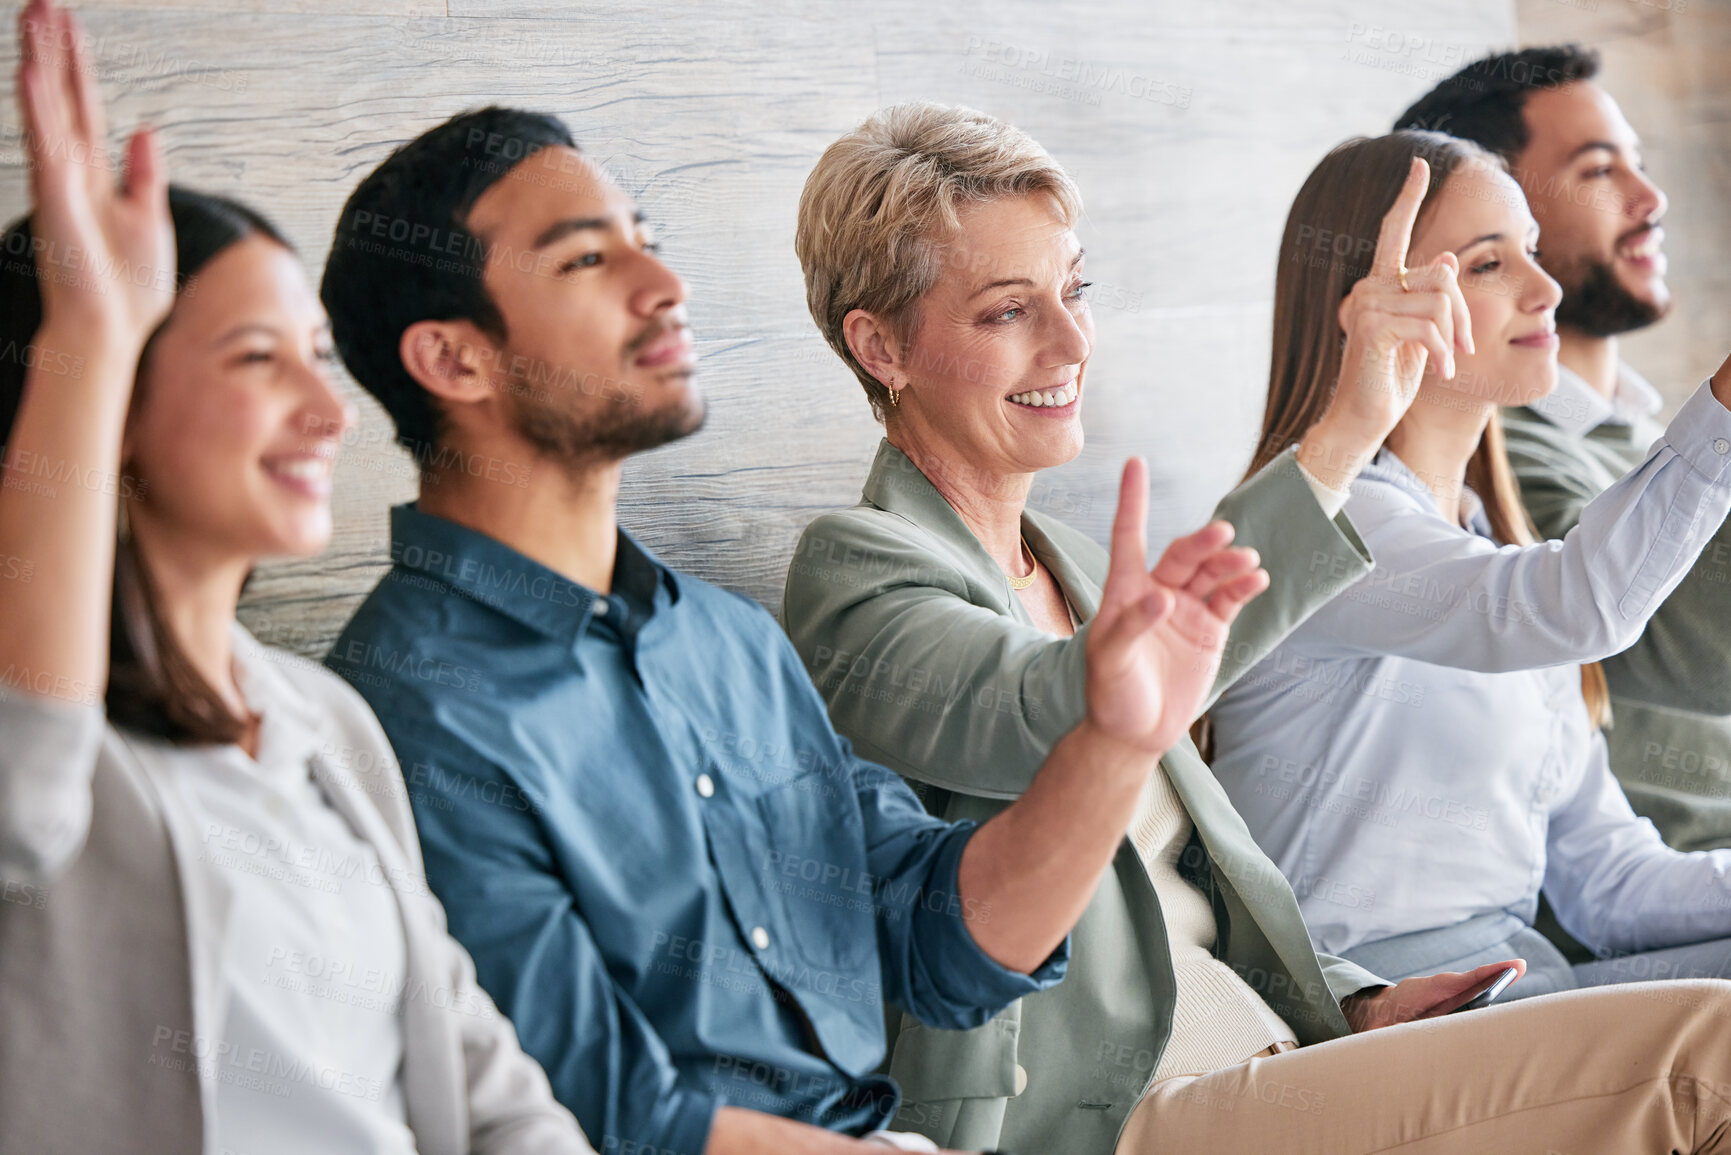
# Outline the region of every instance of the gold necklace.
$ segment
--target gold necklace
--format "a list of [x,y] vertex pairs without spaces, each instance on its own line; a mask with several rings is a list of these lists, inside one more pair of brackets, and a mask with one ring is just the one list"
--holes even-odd
[[1012,590],[1019,591],[1029,588],[1037,578],[1039,571],[1038,561],[1023,535],[1020,540],[1023,547],[1026,551],[1032,567],[1030,572],[1027,576],[1019,578],[1005,571],[1009,586]]

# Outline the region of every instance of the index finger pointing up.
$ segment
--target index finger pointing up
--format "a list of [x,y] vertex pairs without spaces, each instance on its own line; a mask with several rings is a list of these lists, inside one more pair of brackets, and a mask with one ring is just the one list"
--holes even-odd
[[1429,184],[1429,166],[1423,158],[1415,156],[1404,184],[1396,200],[1383,218],[1373,262],[1373,274],[1391,281],[1397,279],[1404,270],[1414,224]]
[[1139,595],[1147,564],[1146,525],[1148,498],[1148,473],[1145,461],[1140,456],[1132,456],[1122,470],[1118,505],[1113,523],[1107,586],[1119,597],[1134,597]]

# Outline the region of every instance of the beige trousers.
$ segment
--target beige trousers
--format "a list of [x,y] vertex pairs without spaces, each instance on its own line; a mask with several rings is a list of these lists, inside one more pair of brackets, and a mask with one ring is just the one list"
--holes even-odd
[[1567,992],[1374,1031],[1247,1062],[1205,1075],[1169,1078],[1156,1083],[1133,1112],[1116,1146],[1118,1155],[1194,1152],[1445,1155],[1661,1155],[1716,1152],[1731,1154],[1731,982],[1704,980],[1637,984]]

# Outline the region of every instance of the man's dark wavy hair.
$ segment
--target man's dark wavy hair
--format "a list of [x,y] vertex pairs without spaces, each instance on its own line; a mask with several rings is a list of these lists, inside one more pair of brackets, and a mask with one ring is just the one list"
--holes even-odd
[[1525,102],[1533,93],[1596,77],[1601,66],[1598,51],[1570,44],[1493,55],[1471,63],[1443,81],[1396,118],[1394,130],[1416,129],[1440,132],[1475,143],[1501,157],[1512,167],[1530,138],[1523,116]]
[[424,320],[468,320],[499,341],[507,335],[504,319],[482,284],[486,246],[466,228],[467,216],[479,198],[517,164],[547,147],[578,147],[562,122],[548,114],[491,106],[460,114],[398,148],[361,182],[342,209],[319,292],[331,320],[334,344],[352,375],[383,407],[395,423],[398,441],[420,461],[437,445],[440,420],[436,402],[406,370],[399,354],[400,335],[411,325]]

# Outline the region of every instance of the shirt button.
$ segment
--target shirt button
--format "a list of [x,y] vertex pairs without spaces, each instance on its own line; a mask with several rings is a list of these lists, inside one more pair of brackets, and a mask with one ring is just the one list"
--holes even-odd
[[1724,438],[1714,440],[1713,447],[1716,453],[1723,455],[1731,452],[1731,441]]
[[695,781],[696,791],[704,798],[711,798],[715,792],[715,785],[713,779],[707,774],[700,774]]
[[1014,1087],[1013,1094],[1019,1096],[1025,1091],[1028,1083],[1028,1075],[1025,1068],[1020,1064],[1016,1064],[1014,1072]]
[[768,948],[770,941],[769,935],[765,928],[759,926],[753,928],[751,932],[751,940],[754,946],[759,950],[763,950]]

